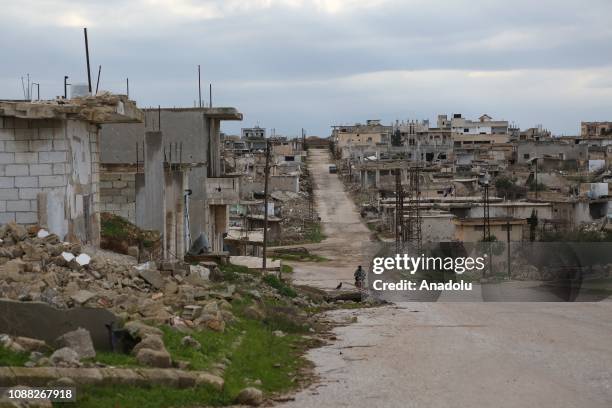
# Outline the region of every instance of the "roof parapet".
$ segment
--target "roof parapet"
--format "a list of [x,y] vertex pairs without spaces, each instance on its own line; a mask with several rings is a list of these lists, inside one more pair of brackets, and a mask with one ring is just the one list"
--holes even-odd
[[136,123],[144,121],[144,113],[137,107],[135,102],[131,100],[125,95],[118,95],[107,93],[103,93],[96,96],[80,97],[66,100],[60,99],[45,101],[0,101],[0,116],[13,117],[24,119],[78,119],[97,124],[112,123]]

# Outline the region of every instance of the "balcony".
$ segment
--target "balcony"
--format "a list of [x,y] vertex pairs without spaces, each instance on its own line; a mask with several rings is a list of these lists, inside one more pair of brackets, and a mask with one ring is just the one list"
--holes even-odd
[[224,205],[239,204],[239,179],[232,177],[218,177],[216,178],[208,178],[206,182],[206,188],[209,205]]

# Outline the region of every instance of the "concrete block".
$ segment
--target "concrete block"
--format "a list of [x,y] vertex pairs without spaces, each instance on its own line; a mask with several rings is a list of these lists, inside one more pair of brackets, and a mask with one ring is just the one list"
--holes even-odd
[[38,217],[36,212],[20,212],[16,213],[16,222],[19,224],[37,224],[38,222]]
[[38,188],[20,188],[19,191],[19,199],[25,199],[29,200],[36,199],[38,193],[42,192],[42,189]]
[[12,212],[21,212],[30,211],[31,209],[29,200],[20,200],[16,201],[7,201],[6,203],[7,207],[7,211]]
[[39,186],[42,187],[61,187],[66,185],[66,177],[61,175],[56,175],[52,176],[39,176]]
[[54,140],[53,143],[53,150],[58,151],[66,151],[67,149],[67,144],[66,140]]
[[44,152],[53,150],[53,145],[51,140],[31,140],[30,143],[30,150],[36,152]]
[[5,148],[4,148],[6,152],[29,152],[29,142],[27,141],[5,141]]
[[127,182],[121,181],[116,181],[112,183],[112,187],[118,189],[122,189],[127,187]]
[[15,217],[15,213],[5,212],[1,212],[0,215],[0,224],[5,224],[10,222],[14,222],[16,218]]
[[66,152],[40,152],[39,155],[39,163],[59,163],[66,162]]
[[5,129],[0,129],[0,140],[15,140],[15,136],[14,129],[10,128],[11,129],[3,128]]
[[44,140],[50,140],[54,138],[54,129],[52,128],[40,128],[39,131],[39,139]]
[[38,129],[16,129],[15,132],[15,140],[29,140],[38,139]]
[[30,127],[29,121],[27,119],[15,118],[14,119],[14,128],[17,129],[25,129]]
[[38,153],[34,152],[24,152],[20,153],[15,153],[15,158],[14,156],[15,163],[22,163],[20,164],[29,163],[36,163],[38,160]]
[[15,187],[28,188],[33,188],[38,187],[38,177],[34,176],[35,177],[29,176],[24,176],[20,177],[15,177]]
[[53,174],[56,175],[61,175],[66,174],[66,164],[64,163],[55,163],[57,164],[53,164]]
[[100,184],[100,188],[103,189],[112,189],[113,185],[113,182],[109,181],[101,181]]
[[0,177],[0,188],[11,188],[15,187],[14,182],[14,177]]
[[0,164],[13,164],[15,159],[15,154],[13,153],[9,153],[4,152],[0,153]]
[[6,210],[6,201],[0,201],[0,212],[5,212]]
[[15,200],[19,199],[19,190],[15,188],[0,188],[0,200]]
[[49,175],[53,175],[53,168],[51,164],[30,164],[29,167],[29,174],[32,176]]
[[119,195],[114,195],[112,201],[113,199],[113,203],[122,204],[128,203],[127,202],[127,198]]
[[22,164],[12,164],[6,166],[5,171],[6,176],[25,176],[29,175],[29,169],[28,165]]

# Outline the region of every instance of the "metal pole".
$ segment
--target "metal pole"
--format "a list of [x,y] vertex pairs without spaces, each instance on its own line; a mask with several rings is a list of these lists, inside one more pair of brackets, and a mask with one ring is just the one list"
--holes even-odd
[[269,171],[270,149],[270,143],[269,139],[266,143],[266,156],[264,173],[265,177],[264,186],[264,220],[263,243],[263,253],[262,268],[265,272],[267,265],[267,239],[268,217],[268,185]]
[[510,280],[511,274],[511,261],[510,244],[510,240],[511,236],[510,231],[510,223],[508,219],[507,224],[507,267],[508,277]]
[[201,69],[199,64],[198,66],[198,82],[199,102],[198,104],[199,108],[202,108],[202,100],[201,81]]
[[539,159],[535,158],[535,197],[537,201],[539,196],[538,189],[539,191],[538,182],[538,160]]
[[88,41],[87,28],[84,28],[85,47],[86,51],[87,72],[88,78],[88,88],[90,95],[92,92],[92,85],[91,78],[90,63],[89,52]]
[[126,78],[126,91],[128,99],[129,99],[129,78]]
[[67,84],[68,86],[67,79],[70,77],[68,76],[64,76],[64,99],[67,99]]
[[96,86],[95,95],[97,95],[99,87],[101,71],[101,65],[99,65],[99,67],[97,79]]
[[209,107],[212,108],[212,84],[209,84]]

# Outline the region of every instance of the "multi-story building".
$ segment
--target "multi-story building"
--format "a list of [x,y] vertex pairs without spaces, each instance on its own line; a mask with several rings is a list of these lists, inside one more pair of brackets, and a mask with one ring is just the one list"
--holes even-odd
[[612,122],[607,121],[605,122],[581,122],[581,138],[603,137],[607,136],[612,137]]
[[358,124],[347,126],[333,126],[332,138],[335,144],[336,149],[339,153],[344,147],[371,145],[372,146],[379,144],[386,144],[390,142],[390,138],[393,130],[393,126],[382,125],[380,120],[368,120],[365,125],[357,123]]

